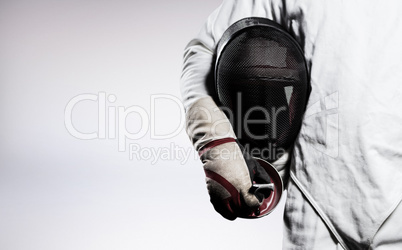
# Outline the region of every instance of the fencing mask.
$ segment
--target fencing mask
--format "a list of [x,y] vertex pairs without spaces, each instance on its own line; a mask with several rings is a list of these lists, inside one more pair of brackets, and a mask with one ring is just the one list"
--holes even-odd
[[218,44],[215,71],[215,85],[218,99],[231,122],[240,144],[253,156],[273,162],[292,146],[299,131],[310,88],[305,60],[301,49],[296,40],[279,25],[273,21],[263,18],[245,18],[231,25],[224,33]]
[[221,107],[229,119],[239,142],[250,155],[258,159],[259,164],[263,167],[270,177],[267,183],[275,184],[272,192],[264,201],[257,214],[251,214],[250,218],[260,217],[269,213],[279,202],[283,189],[283,184],[279,175],[269,162],[274,162],[286,152],[290,151],[299,132],[310,89],[307,67],[302,50],[294,38],[275,22],[264,18],[245,18],[231,25],[224,33],[217,46],[215,70],[215,86],[217,97]]

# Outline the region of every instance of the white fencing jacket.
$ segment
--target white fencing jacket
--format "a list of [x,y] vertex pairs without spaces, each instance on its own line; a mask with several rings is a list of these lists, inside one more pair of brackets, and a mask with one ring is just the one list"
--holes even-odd
[[290,170],[290,177],[341,242],[345,239],[359,243],[369,242],[382,224],[398,205],[402,198],[402,2],[398,0],[377,1],[371,0],[352,0],[348,1],[332,0],[311,1],[307,0],[227,0],[211,14],[198,36],[186,47],[181,85],[184,106],[188,107],[197,99],[207,95],[212,95],[210,88],[212,83],[211,70],[215,48],[223,32],[233,23],[245,17],[255,16],[268,18],[280,24],[292,34],[301,45],[309,68],[312,89],[300,134],[295,144],[294,153],[294,164]]

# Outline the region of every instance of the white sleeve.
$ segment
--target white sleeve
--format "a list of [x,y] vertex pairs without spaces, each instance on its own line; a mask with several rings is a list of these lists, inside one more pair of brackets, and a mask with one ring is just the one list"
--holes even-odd
[[184,54],[184,59],[180,85],[183,104],[186,110],[193,103],[202,97],[209,96],[214,96],[214,79],[212,70],[213,68],[215,48],[225,30],[232,24],[243,18],[250,17],[261,17],[268,18],[272,20],[280,20],[281,6],[282,1],[276,0],[224,0],[222,4],[210,15],[196,38],[191,41],[186,47]]

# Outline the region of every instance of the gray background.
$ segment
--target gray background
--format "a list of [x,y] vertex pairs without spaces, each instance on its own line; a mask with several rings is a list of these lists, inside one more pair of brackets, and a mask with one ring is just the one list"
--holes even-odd
[[[76,95],[105,93],[117,97],[115,102],[106,104],[108,110],[135,106],[145,110],[149,118],[154,117],[154,131],[158,134],[166,134],[179,128],[182,114],[178,105],[168,100],[160,100],[151,111],[151,94],[168,94],[179,98],[179,83],[183,50],[188,41],[195,36],[210,13],[221,3],[217,0],[135,1],[112,0],[104,1],[31,1],[18,0],[14,1],[0,1],[0,171],[0,250],[31,249],[212,249],[280,249],[282,237],[282,205],[269,216],[258,220],[245,220],[227,221],[214,211],[206,191],[201,163],[193,153],[191,145],[183,129],[175,136],[159,140],[152,138],[151,131],[141,127],[142,117],[136,113],[128,115],[125,123],[127,130],[134,134],[141,130],[146,132],[142,138],[126,141],[127,149],[130,144],[140,145],[140,157],[130,158],[129,150],[118,152],[118,141],[108,133],[104,139],[83,140],[72,136],[66,128],[64,114],[67,105]],[[77,104],[73,110],[72,121],[77,130],[88,133],[97,131],[99,121],[97,101],[84,101]],[[192,153],[186,160],[173,154],[157,158],[148,157],[150,152],[172,152],[173,148]]]

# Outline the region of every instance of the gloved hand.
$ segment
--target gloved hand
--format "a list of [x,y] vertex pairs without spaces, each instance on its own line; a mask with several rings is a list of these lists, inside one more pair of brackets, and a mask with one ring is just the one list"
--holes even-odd
[[269,193],[260,193],[258,198],[253,194],[249,192],[252,185],[252,177],[256,182],[263,183],[269,183],[269,177],[255,159],[242,150],[236,141],[236,137],[228,119],[216,105],[211,97],[204,97],[195,102],[187,111],[187,132],[195,147],[198,152],[203,163],[206,176],[206,182],[211,201],[216,211],[229,220],[233,220],[237,217],[246,217],[260,206],[263,198],[269,196]]

